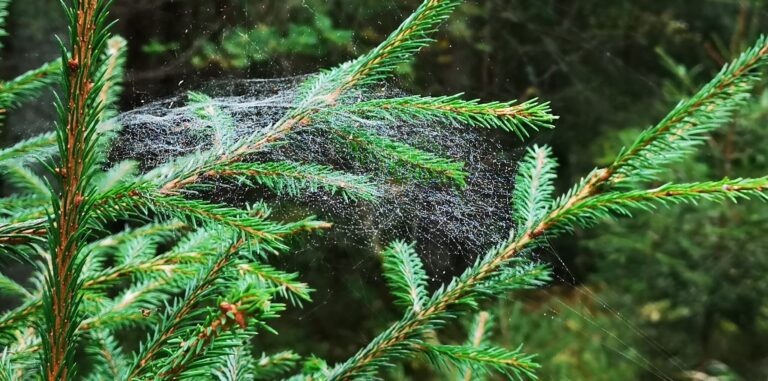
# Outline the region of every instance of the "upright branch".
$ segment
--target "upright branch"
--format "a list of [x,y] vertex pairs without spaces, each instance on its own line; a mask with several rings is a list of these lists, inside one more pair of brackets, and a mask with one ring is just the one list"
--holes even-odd
[[97,98],[103,86],[103,76],[96,75],[100,62],[99,57],[108,36],[105,25],[107,14],[104,0],[73,0],[64,6],[68,18],[71,52],[62,46],[62,86],[64,97],[58,103],[59,119],[56,132],[60,157],[56,167],[51,169],[60,187],[59,192],[52,191],[53,214],[49,219],[49,247],[51,254],[51,261],[46,271],[46,287],[43,301],[44,307],[43,327],[40,331],[43,347],[41,358],[45,380],[66,380],[72,378],[74,373],[74,334],[77,327],[80,283],[79,272],[83,244],[87,235],[86,226],[90,208],[90,197],[93,193],[91,181],[94,174],[95,140],[94,134],[102,107]]

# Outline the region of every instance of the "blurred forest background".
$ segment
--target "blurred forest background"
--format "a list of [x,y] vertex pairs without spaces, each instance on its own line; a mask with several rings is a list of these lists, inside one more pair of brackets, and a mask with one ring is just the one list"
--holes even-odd
[[[740,204],[686,206],[601,224],[598,228],[553,243],[547,258],[558,268],[559,282],[547,290],[511,295],[507,301],[486,307],[495,315],[495,340],[510,348],[524,342],[526,351],[540,354],[542,380],[767,380],[768,368],[768,205],[744,203]],[[422,94],[439,95],[466,92],[468,97],[491,101],[538,97],[551,101],[554,112],[561,117],[556,130],[539,133],[533,141],[553,145],[569,183],[606,161],[643,128],[657,121],[680,100],[711,78],[721,66],[768,29],[768,4],[761,0],[469,0],[440,32],[437,43],[420,54],[417,61],[400,69],[399,87]],[[115,0],[113,15],[120,20],[115,29],[130,45],[124,109],[200,87],[215,79],[272,78],[310,73],[342,62],[376,46],[421,0]],[[291,342],[294,349],[338,362],[369,341],[386,323],[396,319],[373,253],[341,245],[328,245],[283,259],[316,289],[315,302],[289,314],[276,326],[281,336],[261,338],[271,350]],[[763,87],[734,123],[713,137],[697,158],[676,167],[668,178],[683,181],[768,174],[768,89]],[[10,30],[0,71],[6,78],[37,66],[59,54],[52,34],[61,34],[65,22],[57,0],[17,0],[11,7]],[[50,128],[55,113],[49,98],[11,114],[2,137],[8,143]],[[390,379],[444,379],[415,361],[391,372]],[[449,258],[448,270],[462,264],[467,258]],[[513,150],[521,144],[511,138],[508,143]],[[464,329],[455,326],[456,337],[462,337]]]

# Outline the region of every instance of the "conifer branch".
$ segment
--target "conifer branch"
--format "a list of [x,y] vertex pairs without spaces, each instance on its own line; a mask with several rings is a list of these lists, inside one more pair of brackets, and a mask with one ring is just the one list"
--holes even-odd
[[7,297],[18,298],[26,299],[32,296],[28,290],[17,282],[2,274],[0,274],[0,294]]
[[250,275],[263,282],[265,286],[276,289],[276,292],[282,297],[290,301],[293,305],[301,307],[303,301],[311,302],[311,298],[310,294],[314,291],[308,284],[297,281],[299,273],[287,273],[265,264],[254,262],[253,263],[241,264],[237,266],[238,271],[243,275]]
[[109,301],[104,308],[81,321],[78,327],[79,332],[101,329],[108,329],[113,330],[123,328],[134,327],[138,323],[148,324],[153,321],[147,319],[142,311],[151,311],[164,301],[168,293],[168,286],[172,279],[165,278],[137,283],[124,291],[113,300]]
[[552,196],[554,192],[554,181],[556,177],[555,171],[557,164],[553,159],[551,149],[546,146],[539,146],[534,145],[528,151],[519,166],[513,196],[513,214],[515,219],[516,227],[519,231],[525,231],[545,217],[552,202]]
[[13,222],[20,222],[16,217],[27,212],[29,209],[37,209],[45,207],[49,204],[49,200],[45,198],[33,196],[10,196],[8,197],[0,198],[0,215],[8,217],[13,217]]
[[0,252],[13,256],[19,259],[29,258],[25,250],[27,248],[35,248],[36,245],[44,244],[45,242],[42,237],[47,233],[44,223],[44,219],[39,219],[14,222],[6,224],[0,224]]
[[423,268],[423,265],[413,246],[401,241],[396,241],[382,252],[384,275],[391,290],[396,299],[396,303],[418,312],[427,301],[427,276]]
[[90,196],[92,191],[90,181],[94,173],[95,143],[94,135],[102,106],[98,101],[98,93],[103,87],[103,77],[98,76],[99,55],[108,37],[106,25],[107,9],[104,0],[73,0],[64,6],[69,23],[71,54],[62,46],[62,83],[64,98],[58,105],[60,120],[57,126],[57,139],[60,157],[60,163],[54,173],[61,184],[61,195],[52,198],[54,215],[50,218],[49,242],[52,261],[46,272],[46,287],[43,300],[44,311],[43,328],[40,333],[44,350],[40,353],[45,378],[50,381],[71,379],[74,369],[74,338],[80,301],[79,290],[79,271],[82,242],[88,234],[88,229],[82,228],[88,224]]
[[536,380],[535,370],[541,366],[532,360],[535,356],[523,353],[519,348],[515,350],[509,350],[502,348],[484,345],[478,347],[453,345],[427,345],[425,352],[432,361],[437,364],[442,364],[448,361],[452,362],[461,367],[470,367],[476,373],[487,372],[487,369],[492,369],[511,379],[521,380],[528,379]]
[[38,197],[42,198],[46,197],[50,198],[50,191],[46,182],[25,166],[17,164],[11,164],[0,167],[0,171],[6,180],[25,195]]
[[397,66],[410,61],[419,50],[431,44],[433,40],[429,36],[435,32],[438,26],[444,22],[463,1],[459,0],[425,0],[385,41],[368,53],[352,62],[341,67],[338,75],[342,78],[337,85],[336,94],[340,93],[355,86],[363,86],[387,79],[394,71]]
[[263,163],[236,163],[212,169],[206,173],[207,177],[215,178],[220,177],[236,179],[240,183],[251,186],[258,184],[265,186],[279,194],[286,193],[292,196],[296,196],[306,191],[316,191],[322,189],[332,194],[340,193],[345,199],[360,199],[372,201],[378,196],[378,191],[368,176],[357,176],[334,170],[330,167],[313,164],[304,164],[289,162],[265,162]]
[[[472,322],[469,332],[469,337],[464,346],[478,348],[488,344],[488,340],[492,326],[492,320],[490,315],[488,312],[482,311],[475,316]],[[471,366],[462,366],[461,368],[464,381],[471,381],[480,377],[480,375],[474,374]]]
[[[554,120],[547,103],[483,103],[454,96],[365,100],[364,91],[384,80],[430,41],[429,36],[462,1],[458,0],[426,0],[384,43],[359,59],[313,77],[301,87],[298,100],[281,119],[264,132],[236,141],[235,120],[206,95],[190,93],[188,106],[212,133],[213,147],[138,176],[135,163],[123,163],[107,173],[99,173],[100,154],[114,129],[106,126],[120,91],[125,41],[108,38],[106,23],[108,0],[70,0],[65,6],[70,23],[70,52],[64,52],[58,66],[63,87],[55,136],[60,152],[49,173],[54,187],[23,166],[25,160],[45,154],[53,139],[45,134],[0,151],[0,165],[23,194],[0,200],[0,249],[30,259],[33,248],[42,269],[31,281],[37,286],[32,291],[0,275],[0,291],[19,298],[23,305],[0,316],[0,338],[12,343],[0,359],[0,378],[17,376],[34,366],[47,381],[74,379],[75,343],[82,343],[97,362],[90,376],[129,379],[277,377],[296,366],[300,358],[291,352],[265,355],[256,363],[248,350],[240,350],[259,329],[272,330],[264,323],[284,308],[278,297],[297,305],[310,300],[311,289],[295,275],[264,264],[254,254],[286,250],[289,236],[330,226],[310,218],[295,222],[274,222],[267,207],[261,203],[242,209],[193,198],[222,178],[267,188],[280,194],[297,195],[320,190],[354,200],[375,200],[378,185],[368,177],[341,172],[327,166],[292,162],[250,163],[251,155],[301,129],[315,127],[336,136],[359,154],[358,160],[375,159],[394,178],[453,182],[463,187],[468,176],[463,163],[395,141],[365,128],[365,119],[396,123],[420,122],[494,128],[514,132],[522,138],[538,128],[549,128]],[[429,296],[425,269],[413,245],[394,241],[383,253],[384,275],[398,302],[407,307],[402,317],[348,360],[331,368],[322,360],[312,358],[305,370],[313,380],[376,379],[377,372],[399,359],[423,353],[435,362],[460,368],[463,379],[478,379],[493,370],[515,379],[534,379],[538,365],[531,354],[490,346],[488,314],[478,314],[464,345],[439,345],[429,339],[434,331],[483,301],[520,289],[538,287],[550,281],[550,269],[525,256],[553,236],[595,224],[598,220],[671,204],[756,198],[767,201],[768,177],[666,185],[644,190],[638,184],[656,179],[663,166],[681,158],[740,107],[757,80],[757,69],[768,61],[768,39],[762,38],[694,97],[680,105],[659,124],[647,130],[606,169],[596,169],[558,199],[553,200],[556,163],[549,147],[532,147],[520,164],[512,202],[516,234],[478,259],[460,275]],[[37,93],[54,75],[43,78],[29,73],[0,87],[0,107],[10,107]],[[126,359],[109,331],[158,322],[131,362]],[[108,221],[150,221],[156,215],[172,221],[124,231],[92,243],[93,232],[111,230]],[[31,360],[6,371],[9,360],[38,355],[38,363]],[[0,0],[0,29],[4,20],[7,0]],[[48,252],[36,247],[47,234]],[[199,226],[200,230],[181,238],[179,233]],[[27,328],[32,318],[41,321],[36,329]],[[52,198],[49,207],[39,203],[44,196]],[[160,253],[163,246],[178,243],[173,249]]]
[[634,143],[620,152],[616,160],[605,171],[601,176],[600,181],[616,185],[628,180],[637,181],[655,180],[664,165],[680,160],[701,144],[706,138],[707,134],[728,122],[736,111],[749,99],[751,90],[762,78],[758,71],[768,63],[768,37],[763,36],[750,48],[729,64],[725,65],[714,78],[690,99],[679,103],[662,121],[640,134]]
[[[194,276],[201,265],[207,262],[216,252],[208,244],[186,243],[182,242],[181,246],[148,260],[138,257],[126,262],[101,271],[97,269],[84,266],[88,270],[81,286],[84,291],[100,290],[128,278],[146,279],[141,276],[156,274],[163,279],[172,279],[176,283]],[[96,257],[100,256],[100,252],[116,246],[129,240],[151,234],[160,235],[167,234],[184,225],[176,224],[160,224],[148,225],[142,228],[115,235],[89,245],[90,254]],[[28,323],[40,309],[43,303],[39,295],[30,295],[23,305],[0,316],[0,335],[10,336],[14,332]],[[168,283],[154,283],[142,288],[143,294],[159,287],[165,287]],[[132,314],[129,320],[137,320],[140,316]],[[79,330],[89,329],[87,325],[80,324]],[[133,300],[140,296],[140,292],[133,292]],[[94,319],[98,322],[105,319]]]
[[56,134],[52,132],[48,133],[45,133],[29,139],[27,139],[17,143],[13,146],[0,150],[0,163],[5,163],[12,160],[15,161],[26,161],[32,158],[27,157],[32,154],[39,155],[43,155],[54,152],[56,140]]
[[254,363],[255,361],[247,346],[245,345],[239,348],[233,348],[229,350],[226,356],[224,366],[214,371],[213,374],[218,381],[252,381],[254,378]]
[[11,310],[4,312],[0,317],[0,338],[6,343],[15,340],[15,333],[29,326],[29,320],[42,308],[42,302],[40,298],[35,298],[25,302],[24,304]]
[[385,165],[386,169],[396,177],[414,177],[418,179],[433,179],[439,181],[447,179],[462,187],[466,186],[466,178],[468,174],[464,169],[464,163],[454,161],[378,135],[358,127],[337,127],[332,130],[343,144],[350,146],[355,151],[362,152],[363,159],[366,153]]
[[88,379],[94,381],[106,379],[118,380],[127,365],[127,359],[123,353],[117,340],[106,330],[96,332],[92,332],[91,335],[96,345],[86,347],[91,357],[96,359],[95,368]]
[[295,368],[301,358],[300,356],[290,351],[285,351],[269,355],[264,354],[254,363],[253,378],[256,380],[271,380],[276,379]]
[[414,352],[421,346],[420,338],[426,331],[435,329],[446,316],[453,316],[455,308],[462,305],[475,306],[478,298],[512,290],[518,288],[536,286],[548,281],[548,271],[542,267],[521,265],[514,258],[521,253],[535,247],[540,243],[539,237],[564,231],[577,224],[588,224],[615,213],[627,213],[630,208],[648,208],[652,202],[694,202],[701,199],[716,201],[725,200],[735,200],[751,196],[767,200],[765,192],[768,178],[754,179],[724,180],[719,182],[670,185],[647,191],[626,192],[606,195],[591,196],[583,201],[575,202],[555,211],[539,223],[519,234],[518,238],[488,253],[447,286],[437,291],[422,310],[407,314],[346,362],[334,368],[326,380],[347,380],[361,376],[372,377],[371,373],[381,364]]
[[160,214],[168,217],[182,220],[193,226],[203,226],[216,225],[229,228],[238,233],[250,244],[254,244],[254,249],[258,252],[276,252],[287,249],[282,238],[306,231],[328,228],[328,223],[317,221],[310,217],[297,222],[287,223],[280,223],[271,221],[243,210],[200,200],[189,200],[180,196],[160,194],[151,184],[129,184],[123,187],[118,187],[100,197],[100,204],[96,218],[106,220],[117,215],[129,218],[133,215],[140,216],[146,216],[152,214]]
[[0,355],[1,365],[5,373],[3,376],[8,378],[9,381],[15,381],[24,379],[34,371],[40,368],[36,360],[37,354],[40,350],[40,343],[31,328],[27,328],[17,336],[16,340],[13,344],[6,347]]
[[42,91],[54,84],[60,79],[61,65],[61,61],[57,60],[46,64],[38,68],[29,71],[20,75],[14,79],[0,84],[0,115],[5,115],[9,110],[14,109],[27,102],[39,96]]
[[154,333],[147,343],[142,343],[140,350],[133,362],[126,372],[125,380],[139,378],[148,373],[154,373],[152,369],[158,365],[152,361],[160,354],[163,347],[181,330],[198,316],[201,312],[193,309],[199,302],[210,295],[210,290],[219,277],[232,263],[233,256],[237,253],[245,242],[240,239],[230,247],[227,251],[220,254],[216,260],[210,264],[188,288],[183,298],[177,301],[156,327]]
[[130,278],[146,274],[159,274],[167,277],[176,276],[187,274],[192,270],[186,268],[191,264],[201,264],[211,252],[190,251],[192,252],[172,252],[157,256],[148,260],[137,260],[109,268],[109,269],[95,274],[87,279],[83,283],[83,288],[87,289],[106,286],[120,281],[126,278]]
[[[452,12],[463,1],[459,0],[425,0],[419,8],[385,41],[365,56],[308,80],[303,86],[302,94],[295,107],[263,134],[236,144],[237,148],[190,171],[181,171],[160,188],[163,193],[173,193],[204,179],[207,172],[214,166],[229,166],[243,161],[246,156],[280,140],[289,134],[303,127],[310,126],[319,113],[337,113],[333,108],[354,110],[356,105],[340,106],[336,102],[344,92],[354,86],[361,86],[386,79],[392,72],[395,65],[408,60],[420,49],[432,41],[429,36]],[[515,106],[512,102],[480,104],[476,101],[462,101],[455,97],[422,98],[416,97],[388,100],[379,111],[400,113],[401,118],[410,114],[435,120],[441,117],[445,120],[465,122],[471,125],[499,128],[515,132],[521,136],[527,136],[527,130],[550,126],[555,118],[549,114],[549,106],[531,101]],[[382,151],[395,156],[400,160],[409,159],[415,164],[421,158],[427,170],[444,174],[462,186],[466,176],[461,163],[454,163],[384,138],[369,134],[360,140],[368,145],[386,149]],[[203,111],[213,119],[221,119],[217,110],[203,107]],[[376,101],[361,104],[360,110],[373,110]],[[206,97],[195,96],[192,101],[205,103]]]
[[724,201],[736,201],[752,198],[768,201],[768,177],[753,179],[724,179],[720,181],[680,184],[668,184],[649,190],[639,190],[620,192],[609,192],[587,198],[573,204],[566,209],[559,210],[546,218],[538,229],[529,234],[535,236],[546,233],[552,234],[562,230],[570,231],[577,227],[589,227],[599,220],[615,215],[631,216],[631,210],[651,211],[658,205],[664,206],[672,204],[689,203],[697,203],[702,200],[719,202]]
[[[373,379],[378,368],[396,359],[423,352],[425,348],[422,338],[425,333],[441,327],[447,319],[455,317],[458,312],[456,306],[467,305],[475,308],[478,299],[495,295],[515,289],[537,287],[549,281],[549,270],[545,267],[516,260],[511,252],[513,244],[505,248],[501,247],[489,252],[448,285],[436,291],[420,311],[408,311],[402,319],[391,326],[374,339],[370,344],[344,363],[337,366],[324,379],[328,381],[345,380],[364,378]],[[507,271],[499,271],[504,267],[508,267]]]
[[104,112],[101,116],[102,122],[107,119],[111,118],[116,113],[115,106],[123,90],[122,83],[123,85],[124,72],[127,50],[127,41],[119,36],[113,36],[107,42],[101,58],[102,62],[99,75],[104,78],[104,86],[102,87],[98,97],[99,103],[104,106]]
[[469,126],[500,130],[516,133],[521,139],[529,137],[529,131],[536,131],[542,128],[554,128],[552,122],[557,118],[551,115],[548,103],[538,103],[535,99],[519,104],[513,102],[499,102],[481,103],[476,100],[461,100],[461,94],[452,96],[436,97],[414,96],[390,99],[378,99],[334,107],[327,111],[342,115],[348,113],[364,118],[375,120],[392,120],[408,122],[419,121],[438,123],[453,122]]
[[162,380],[171,380],[176,379],[182,374],[186,377],[199,377],[208,375],[207,366],[215,360],[203,357],[210,352],[218,353],[242,346],[242,341],[237,338],[236,331],[254,331],[252,325],[257,324],[263,326],[259,321],[276,317],[277,312],[281,311],[283,306],[279,304],[273,304],[269,302],[269,296],[262,290],[252,290],[246,295],[240,295],[236,297],[236,301],[223,301],[219,303],[217,312],[209,315],[205,323],[194,331],[192,336],[178,343],[178,349],[166,359],[165,363],[158,372],[156,378]]

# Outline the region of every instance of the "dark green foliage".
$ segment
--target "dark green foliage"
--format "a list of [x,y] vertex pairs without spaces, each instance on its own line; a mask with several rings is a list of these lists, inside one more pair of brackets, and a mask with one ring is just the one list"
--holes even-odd
[[[468,128],[496,129],[523,138],[542,128],[550,128],[557,118],[550,114],[549,104],[531,100],[522,103],[466,101],[459,96],[409,97],[366,100],[366,91],[393,78],[396,70],[432,41],[432,34],[462,2],[458,0],[426,0],[381,44],[359,58],[305,79],[296,100],[279,120],[263,131],[233,140],[234,119],[205,93],[188,93],[187,106],[213,138],[210,149],[172,160],[142,174],[132,162],[119,163],[106,171],[101,164],[115,131],[115,102],[120,94],[125,41],[110,38],[107,0],[73,0],[64,4],[70,33],[59,63],[24,76],[5,94],[7,108],[17,105],[48,85],[46,70],[59,71],[58,119],[54,134],[33,138],[0,152],[4,175],[19,193],[3,200],[0,251],[37,264],[29,285],[0,276],[0,292],[18,299],[21,304],[0,317],[1,338],[7,349],[2,356],[0,377],[75,379],[82,374],[93,379],[264,379],[321,380],[378,379],[385,368],[420,355],[461,379],[481,379],[494,373],[516,380],[536,379],[540,363],[517,344],[499,346],[491,341],[489,314],[476,313],[465,343],[440,344],[435,336],[455,320],[475,312],[483,304],[516,291],[540,288],[552,281],[553,270],[532,256],[553,237],[614,217],[669,204],[766,198],[767,177],[678,182],[649,186],[669,164],[681,160],[709,134],[728,122],[760,80],[759,71],[768,61],[768,41],[762,37],[688,101],[680,103],[662,122],[643,131],[604,168],[596,168],[559,198],[555,198],[556,164],[550,147],[534,145],[520,161],[510,213],[517,224],[510,237],[476,258],[462,273],[430,290],[429,276],[414,245],[395,240],[382,251],[383,273],[397,304],[405,307],[401,317],[345,361],[332,365],[314,356],[306,359],[290,351],[254,357],[254,336],[277,333],[269,324],[287,308],[311,302],[312,289],[299,277],[269,262],[278,254],[292,251],[293,238],[332,226],[309,216],[278,220],[263,201],[239,206],[207,200],[204,194],[224,180],[297,198],[309,192],[323,192],[353,202],[376,202],[380,186],[371,178],[322,164],[285,161],[258,161],[254,154],[305,130],[332,135],[359,154],[358,159],[380,165],[397,182],[452,182],[459,192],[469,176],[461,162],[385,137],[354,121],[360,118],[396,123],[450,124]],[[243,66],[260,57],[225,46],[235,66]],[[134,351],[120,339],[123,332],[141,332],[145,337]],[[43,178],[27,165],[37,156],[48,171]],[[91,360],[89,367],[78,367],[80,351]],[[333,29],[321,20],[318,28]],[[118,223],[134,225],[121,231]]]

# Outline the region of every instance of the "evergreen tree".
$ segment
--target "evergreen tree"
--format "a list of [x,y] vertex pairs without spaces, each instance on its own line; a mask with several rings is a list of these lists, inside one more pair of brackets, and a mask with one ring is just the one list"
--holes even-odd
[[[668,166],[692,154],[708,134],[729,121],[735,111],[746,103],[768,59],[768,39],[762,37],[691,97],[679,103],[661,122],[643,131],[605,167],[595,169],[559,197],[555,196],[556,163],[549,146],[531,146],[519,164],[511,212],[516,225],[509,238],[478,258],[462,273],[430,294],[425,269],[412,244],[395,240],[382,251],[384,277],[404,315],[347,360],[333,366],[317,358],[304,359],[291,352],[257,355],[251,349],[254,335],[273,331],[268,324],[286,308],[310,301],[311,290],[298,276],[269,265],[269,257],[290,248],[291,238],[330,228],[330,224],[311,217],[279,222],[264,202],[242,207],[209,201],[199,192],[226,178],[245,185],[259,184],[277,194],[299,195],[311,191],[323,191],[354,202],[375,201],[378,192],[371,178],[321,164],[290,161],[259,161],[254,153],[281,143],[294,134],[323,126],[322,133],[335,134],[352,149],[365,151],[391,169],[392,180],[406,182],[439,180],[461,190],[467,177],[462,163],[381,135],[357,121],[383,119],[400,122],[455,123],[470,128],[498,129],[525,139],[538,129],[550,128],[555,120],[547,104],[538,101],[485,103],[456,96],[411,96],[369,99],[364,93],[390,79],[398,67],[431,42],[430,36],[460,4],[461,0],[425,0],[383,43],[361,57],[306,79],[293,103],[270,128],[234,141],[219,140],[208,151],[192,153],[140,174],[126,162],[102,171],[104,156],[114,137],[114,104],[120,92],[124,42],[110,36],[109,0],[71,0],[63,3],[70,31],[59,62],[40,69],[59,79],[55,133],[21,142],[0,152],[6,178],[18,187],[18,194],[0,200],[4,207],[0,236],[2,253],[36,265],[30,288],[5,276],[0,279],[0,290],[22,302],[0,318],[3,345],[0,375],[7,379],[42,378],[48,380],[91,379],[271,379],[318,380],[376,379],[383,369],[401,360],[422,354],[440,367],[455,370],[458,378],[477,379],[493,371],[512,379],[534,379],[540,364],[521,348],[498,348],[487,341],[489,316],[482,312],[474,316],[467,341],[452,346],[429,339],[450,321],[465,316],[483,301],[521,289],[541,287],[551,279],[550,268],[529,255],[553,237],[589,226],[603,219],[672,204],[765,198],[766,176],[650,186]],[[189,94],[188,105],[216,131],[228,128],[231,118],[204,94]],[[2,91],[7,105],[16,105],[50,84],[46,75],[31,75],[24,91]],[[147,330],[149,334],[134,351],[122,342],[116,333],[126,328]],[[133,221],[138,227],[114,232],[114,221]],[[91,367],[81,366],[80,352],[93,359]],[[40,174],[28,166],[36,160],[43,168]]]

